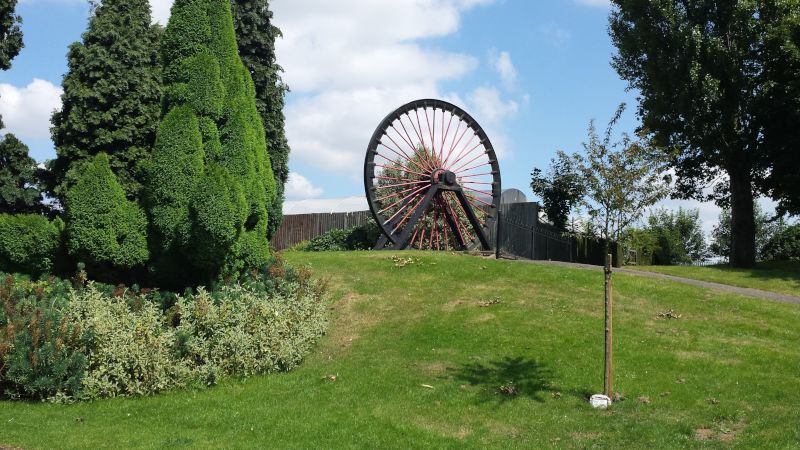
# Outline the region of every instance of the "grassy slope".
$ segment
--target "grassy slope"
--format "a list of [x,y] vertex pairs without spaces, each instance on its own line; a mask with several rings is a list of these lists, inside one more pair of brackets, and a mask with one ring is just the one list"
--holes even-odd
[[789,295],[800,296],[800,262],[769,262],[760,264],[754,269],[736,269],[725,266],[697,267],[681,266],[631,266],[630,269],[663,273],[670,275],[737,286],[764,290]]
[[[331,313],[337,318],[331,332],[305,364],[292,373],[229,382],[208,391],[172,393],[151,398],[113,400],[67,406],[0,402],[0,444],[37,448],[199,447],[232,448],[476,448],[495,447],[518,448],[730,448],[788,448],[800,445],[800,345],[800,308],[655,280],[619,275],[615,278],[616,322],[616,389],[627,397],[605,413],[589,408],[585,395],[599,390],[602,380],[602,273],[457,256],[416,254],[420,262],[397,268],[385,252],[354,254],[292,254],[290,260],[310,263],[318,273],[329,276],[336,302]],[[520,394],[514,398],[496,394],[496,388],[513,381]],[[683,315],[679,320],[656,319],[658,313],[671,308]],[[481,308],[479,302],[497,298],[501,303]],[[713,440],[696,440],[697,429]],[[338,376],[334,383],[323,378],[330,374]]]

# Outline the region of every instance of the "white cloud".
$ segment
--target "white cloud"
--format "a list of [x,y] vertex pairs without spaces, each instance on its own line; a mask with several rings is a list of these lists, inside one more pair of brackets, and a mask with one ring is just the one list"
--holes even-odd
[[395,0],[344,0],[337,2],[326,0],[277,0],[272,3],[276,23],[282,30],[285,37],[276,43],[279,63],[285,68],[284,79],[298,98],[291,99],[286,108],[287,134],[292,150],[292,158],[314,167],[358,179],[362,171],[364,154],[369,139],[382,118],[396,108],[409,101],[429,97],[444,97],[439,88],[441,82],[458,78],[475,69],[480,62],[473,55],[429,49],[419,44],[417,40],[448,35],[458,30],[462,12],[477,5],[492,3],[493,0],[419,0],[403,3],[401,8]]
[[597,7],[610,7],[611,3],[610,0],[574,0],[576,1],[576,3],[588,6]]
[[62,89],[46,80],[34,79],[30,84],[24,87],[18,87],[5,83],[0,84],[0,113],[5,124],[7,131],[16,135],[21,139],[50,138],[50,119],[54,110],[60,108]]
[[330,199],[313,199],[294,201],[285,201],[283,207],[283,213],[287,215],[292,214],[319,213],[346,212],[364,211],[369,209],[367,202],[366,197],[362,196]]
[[323,189],[316,187],[306,178],[295,172],[290,172],[285,189],[286,198],[290,200],[299,200],[317,197],[323,194]]
[[509,88],[513,86],[517,79],[518,73],[512,62],[509,52],[503,51],[498,54],[496,51],[490,51],[489,59],[492,67],[500,76],[504,84]]

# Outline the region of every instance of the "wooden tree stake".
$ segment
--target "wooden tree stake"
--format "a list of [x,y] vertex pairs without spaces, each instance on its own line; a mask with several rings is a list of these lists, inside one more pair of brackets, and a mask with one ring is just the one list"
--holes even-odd
[[613,309],[612,286],[612,268],[613,258],[611,254],[608,254],[605,269],[605,351],[604,391],[607,397],[613,398]]

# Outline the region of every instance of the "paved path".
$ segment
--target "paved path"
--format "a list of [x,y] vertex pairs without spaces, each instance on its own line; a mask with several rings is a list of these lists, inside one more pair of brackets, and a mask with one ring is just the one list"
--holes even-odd
[[[698,286],[706,288],[748,296],[762,298],[783,303],[796,304],[800,304],[800,297],[782,294],[755,289],[739,287],[717,283],[698,280],[657,273],[624,268],[615,268],[613,272],[672,281],[680,283]],[[537,261],[525,260],[519,259],[522,261],[535,264],[552,265],[593,270],[602,271],[604,267],[591,265],[553,261]]]

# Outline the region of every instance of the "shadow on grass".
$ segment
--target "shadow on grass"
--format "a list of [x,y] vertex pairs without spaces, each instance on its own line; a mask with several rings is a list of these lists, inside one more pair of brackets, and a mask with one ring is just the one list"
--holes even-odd
[[459,381],[480,389],[480,400],[504,402],[513,400],[520,397],[527,397],[540,402],[544,401],[546,393],[556,393],[550,382],[552,375],[549,369],[533,359],[518,357],[507,357],[501,360],[486,363],[476,362],[470,363],[458,368],[448,369],[448,375]]

